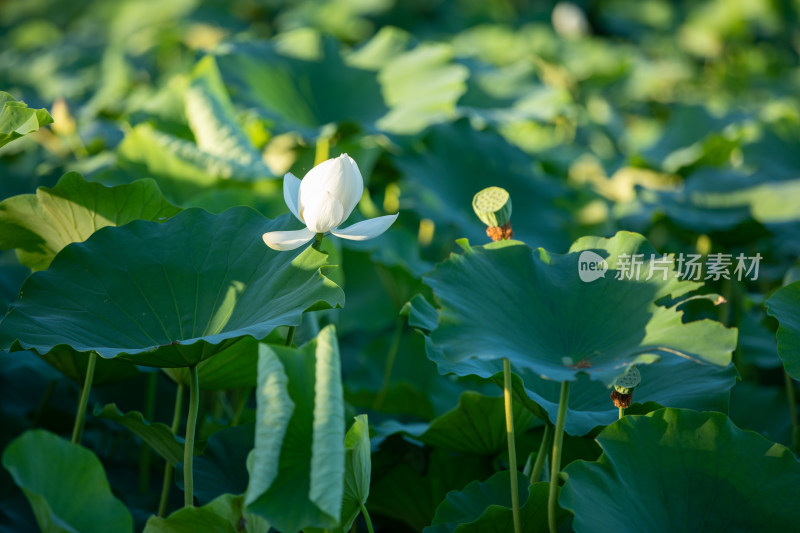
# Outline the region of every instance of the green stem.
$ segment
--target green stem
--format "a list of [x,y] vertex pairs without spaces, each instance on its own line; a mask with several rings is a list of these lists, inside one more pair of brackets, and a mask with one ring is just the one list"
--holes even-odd
[[184,507],[194,507],[193,490],[193,466],[194,444],[199,403],[199,377],[196,365],[190,367],[190,397],[189,410],[187,421],[184,456]]
[[518,482],[517,477],[518,475],[517,468],[512,402],[512,391],[510,361],[506,358],[503,359],[504,379],[504,400],[507,436],[509,459],[510,481],[513,521],[515,533],[521,533],[520,510],[519,505]]
[[784,369],[785,384],[789,405],[789,409],[791,420],[791,440],[793,449],[797,452],[800,448],[800,437],[798,434],[798,422],[795,391],[793,379],[789,375]]
[[551,460],[551,471],[548,502],[548,524],[550,533],[557,533],[556,517],[558,486],[560,474],[561,457],[563,442],[563,436],[568,404],[570,381],[562,381],[557,420],[555,429]]
[[530,479],[532,484],[538,482],[541,478],[541,474],[543,470],[545,458],[547,453],[548,444],[552,435],[552,426],[546,424],[545,426],[541,444],[532,470]]
[[367,528],[369,533],[374,533],[373,525],[368,511],[363,502],[359,502],[359,506],[363,516],[366,522]]
[[619,407],[619,412],[618,419],[622,419],[624,416],[624,409],[623,407]]
[[[163,517],[165,512],[169,496],[174,468],[172,464],[167,462],[165,468],[164,477],[162,485],[162,490],[159,505],[158,516]],[[180,418],[182,410],[184,387],[182,383],[178,383],[177,388],[172,422],[171,427],[172,433],[176,435],[179,428]]]
[[290,326],[288,330],[286,339],[285,344],[285,346],[290,347],[291,347],[296,327],[294,326]]
[[83,388],[81,394],[74,424],[71,443],[80,443],[83,431],[85,418],[85,414],[88,403],[90,393],[92,386],[97,357],[97,352],[90,352]]
[[390,384],[393,368],[399,348],[400,341],[402,337],[403,327],[403,320],[398,320],[396,325],[388,355],[382,385],[376,397],[373,408],[376,410],[380,410],[387,395]]
[[[141,494],[147,494],[150,484],[150,469],[152,454],[149,446],[141,446],[139,460],[139,489]],[[144,416],[146,420],[152,421],[154,416],[156,393],[156,389],[158,374],[157,372],[151,372],[148,378],[145,401]]]

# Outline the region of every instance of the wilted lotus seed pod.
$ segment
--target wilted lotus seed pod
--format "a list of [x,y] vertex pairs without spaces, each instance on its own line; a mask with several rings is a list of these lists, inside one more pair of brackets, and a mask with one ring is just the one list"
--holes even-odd
[[621,408],[627,408],[631,405],[634,390],[641,382],[641,375],[636,366],[631,366],[624,375],[620,376],[615,382],[614,389],[610,396],[616,407]]
[[473,210],[481,221],[488,226],[487,235],[495,241],[510,239],[513,234],[511,227],[510,221],[512,210],[512,203],[508,192],[503,188],[492,186],[479,191],[473,198]]

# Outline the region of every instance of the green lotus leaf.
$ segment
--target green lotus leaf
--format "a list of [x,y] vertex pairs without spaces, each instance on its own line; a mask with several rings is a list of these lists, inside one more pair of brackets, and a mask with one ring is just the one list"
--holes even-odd
[[270,221],[249,208],[237,207],[215,216],[199,209],[187,209],[164,223],[135,221],[123,227],[102,228],[85,242],[71,244],[59,253],[47,271],[34,273],[22,287],[22,296],[0,323],[0,346],[34,350],[42,355],[67,345],[80,352],[95,351],[103,357],[119,357],[144,366],[175,367],[192,366],[237,342],[243,337],[265,338],[275,327],[299,324],[303,312],[309,308],[342,305],[343,291],[319,272],[326,256],[309,247],[302,251],[276,252],[263,245],[260,236],[266,231],[290,228],[289,216]]
[[567,480],[559,499],[561,505],[574,513],[573,528],[578,532],[633,531],[665,532],[676,531],[726,531],[759,532],[792,531],[800,521],[800,509],[796,504],[800,462],[786,447],[771,442],[757,434],[739,429],[722,413],[702,413],[678,409],[665,409],[643,416],[628,416],[603,430],[596,439],[605,452],[597,462],[576,461],[565,468]]
[[[433,420],[430,424],[421,423],[415,424],[403,424],[393,421],[387,421],[376,428],[377,435],[381,436],[401,432],[430,446],[458,452],[493,456],[507,449],[507,434],[505,424],[504,402],[502,397],[489,397],[468,390],[462,394],[457,407]],[[513,405],[515,430],[517,434],[522,434],[530,427],[534,419],[530,411],[517,402]]]
[[[650,254],[656,254],[643,237],[637,234],[621,232],[611,239],[586,237],[578,240],[565,255],[552,254],[542,249],[534,250],[517,241],[506,241],[468,248],[463,255],[453,255],[423,278],[441,305],[438,325],[429,335],[450,365],[463,367],[460,373],[490,377],[501,369],[503,357],[509,359],[513,369],[525,369],[552,381],[574,381],[581,372],[609,387],[631,364],[649,364],[664,356],[679,356],[702,363],[728,366],[736,341],[736,331],[710,320],[682,323],[682,311],[655,303],[664,300],[676,300],[700,284],[676,279],[674,265],[646,280]],[[641,253],[646,259],[640,279],[616,279],[612,272],[622,273],[622,260]],[[579,276],[579,262],[606,261],[609,274],[583,282]],[[589,255],[579,261],[582,251]]]
[[[258,345],[258,341],[251,337],[245,337],[234,344],[217,353],[213,358],[207,359],[198,364],[199,383],[201,390],[224,390],[245,387],[255,387],[256,383]],[[163,371],[174,381],[188,387],[190,371],[186,368],[164,368]]]
[[94,453],[80,445],[74,444],[44,430],[30,430],[18,437],[5,448],[2,457],[2,465],[12,476],[17,486],[21,488],[30,503],[40,530],[47,533],[72,533],[78,531],[82,533],[133,532],[133,519],[125,505],[113,496],[101,463]]
[[254,163],[246,164],[240,160],[226,158],[203,151],[193,142],[156,129],[152,125],[145,123],[138,125],[128,132],[118,149],[119,167],[131,175],[138,176],[144,175],[154,178],[166,196],[172,200],[183,204],[199,196],[204,193],[208,195],[231,181],[233,185],[274,177],[269,169],[260,160]]
[[246,495],[247,509],[265,518],[277,529],[283,531],[297,531],[308,527],[331,528],[339,525],[344,487],[345,459],[344,405],[338,344],[333,326],[325,326],[315,340],[298,349],[261,344],[259,355],[255,448],[249,465],[250,481]]
[[260,151],[256,148],[236,119],[235,111],[225,88],[213,56],[205,56],[196,66],[185,96],[186,104],[186,115],[199,149],[203,152],[220,158],[234,161],[243,168],[250,169],[248,174],[255,174],[255,178],[273,176],[272,171],[263,163]]
[[788,285],[777,291],[766,301],[767,313],[775,317],[780,323],[777,333],[778,353],[788,374],[796,380],[800,380],[800,280]]
[[262,159],[261,153],[254,145],[238,121],[229,96],[223,84],[213,56],[206,56],[196,66],[184,94],[185,114],[195,142],[157,129],[149,124],[140,124],[128,132],[118,151],[120,166],[135,175],[149,175],[156,179],[166,195],[183,203],[202,195],[220,194],[219,187],[222,180],[238,180],[251,183],[266,178],[273,178],[274,174]]
[[78,172],[69,172],[63,176],[53,188],[39,187],[35,194],[18,195],[0,202],[0,249],[16,249],[20,262],[35,270],[43,270],[47,268],[56,254],[67,245],[73,242],[82,242],[98,229],[108,226],[120,226],[137,219],[162,221],[180,212],[180,208],[173,206],[164,198],[154,181],[146,178],[127,185],[108,187],[101,184],[87,182]]
[[36,132],[39,128],[52,123],[53,119],[45,109],[36,109],[28,108],[24,102],[16,100],[13,96],[8,93],[0,91],[0,147],[29,133]]
[[[509,487],[509,471],[499,471],[484,481],[473,481],[460,491],[451,491],[438,507],[431,526],[425,529],[423,533],[500,533],[514,530]],[[547,504],[549,483],[541,482],[530,485],[528,479],[518,472],[518,483],[519,501],[523,503],[520,512],[521,529],[527,533],[544,533],[548,532],[547,513]],[[568,514],[559,508],[557,521],[561,522]]]
[[390,111],[376,122],[381,130],[399,134],[414,134],[432,124],[454,119],[456,112],[456,102],[466,90],[465,82],[469,75],[468,69],[452,62],[453,52],[450,46],[442,43],[421,45],[388,61],[381,69],[378,76],[386,103],[391,107]]
[[209,533],[268,533],[270,529],[270,524],[262,518],[246,511],[243,504],[243,496],[236,496],[229,494],[224,494],[206,505],[199,507],[186,507],[175,512],[166,518],[151,516],[145,526],[144,533],[195,533],[201,531]]
[[[348,431],[345,438],[345,478],[340,525],[327,531],[334,533],[347,533],[361,512],[360,505],[366,503],[369,493],[371,474],[371,448],[367,415],[360,415],[355,417],[355,422]],[[325,529],[307,528],[303,530],[308,533],[324,533]]]
[[174,466],[183,461],[184,449],[184,441],[173,433],[170,427],[158,422],[152,423],[145,419],[139,411],[122,412],[114,403],[102,407],[97,406],[94,411],[94,416],[117,422],[128,429],[139,437],[155,451],[166,461]]
[[[502,357],[510,357],[513,372],[523,379],[515,381],[515,396],[537,416],[556,420],[561,378],[576,382],[571,389],[566,429],[569,434],[584,435],[595,427],[613,422],[618,416],[607,389],[629,364],[638,364],[643,380],[634,397],[635,401],[650,401],[669,406],[727,410],[727,397],[738,375],[730,360],[737,332],[707,320],[683,323],[678,303],[699,284],[658,276],[648,280],[617,280],[612,278],[619,254],[653,253],[642,237],[632,233],[621,233],[609,240],[589,238],[578,240],[567,255],[558,256],[511,241],[470,248],[463,256],[454,256],[425,277],[442,307],[438,312],[420,296],[409,302],[409,323],[430,333],[426,340],[427,356],[439,366],[439,372],[481,376],[502,384]],[[578,255],[584,249],[605,257],[610,269],[605,278],[581,283],[578,274]],[[655,304],[670,300],[671,308]],[[459,289],[456,295],[455,287],[472,287],[470,291]],[[521,287],[514,280],[529,280]],[[551,309],[552,301],[561,303]]]

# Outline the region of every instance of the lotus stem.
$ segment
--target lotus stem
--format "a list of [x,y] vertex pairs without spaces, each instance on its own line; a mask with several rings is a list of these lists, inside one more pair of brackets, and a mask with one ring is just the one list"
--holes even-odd
[[623,407],[619,407],[618,418],[620,421],[624,416],[624,409]]
[[367,527],[369,533],[374,533],[373,525],[368,511],[364,503],[359,501],[359,505],[361,512],[364,517]]
[[92,387],[97,357],[97,353],[93,351],[89,353],[89,358],[87,366],[84,384],[82,389],[73,429],[71,441],[74,444],[79,444],[81,440],[84,427],[86,410],[88,405],[89,395]]
[[190,366],[190,400],[187,421],[184,456],[184,507],[194,507],[193,488],[193,466],[194,444],[199,403],[199,378],[197,365]]
[[516,533],[521,533],[521,529],[517,472],[517,466],[515,444],[515,437],[512,404],[512,392],[510,362],[507,358],[503,358],[504,380],[504,400],[506,424],[509,459],[510,483],[514,531]]
[[[158,516],[163,517],[165,512],[169,496],[174,468],[171,463],[166,462],[158,511]],[[176,396],[172,421],[171,428],[173,434],[177,434],[179,428],[180,418],[182,414],[182,408],[184,388],[183,384],[179,382],[177,386]]]
[[537,456],[532,470],[530,479],[532,484],[537,482],[541,479],[541,475],[543,470],[545,458],[547,453],[548,444],[552,436],[552,426],[546,424],[544,428],[544,432]]
[[550,533],[557,533],[556,517],[558,486],[560,474],[561,457],[563,442],[563,436],[568,404],[570,381],[562,381],[559,405],[551,458],[551,471],[548,502],[548,524]]

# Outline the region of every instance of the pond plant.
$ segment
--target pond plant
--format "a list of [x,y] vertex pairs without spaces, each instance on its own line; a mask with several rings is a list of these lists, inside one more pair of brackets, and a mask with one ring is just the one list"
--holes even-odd
[[173,3],[81,0],[73,5],[13,0],[0,4],[0,487],[0,533],[389,532],[771,532],[800,530],[800,441],[796,389],[800,374],[800,182],[797,177],[800,124],[794,6],[782,2],[709,0],[688,5],[660,1],[514,2],[191,1]]

